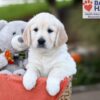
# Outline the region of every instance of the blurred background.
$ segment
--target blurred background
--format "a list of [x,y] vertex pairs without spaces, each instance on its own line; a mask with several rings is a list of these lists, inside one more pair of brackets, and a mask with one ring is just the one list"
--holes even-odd
[[74,76],[73,81],[73,92],[72,99],[75,100],[89,100],[88,98],[90,97],[90,100],[96,100],[100,100],[100,20],[94,19],[96,20],[84,19],[82,17],[82,1],[80,0],[0,0],[0,20],[3,19],[10,21],[13,20],[23,20],[28,21],[31,17],[40,12],[49,12],[53,14],[59,18],[63,23],[65,26],[69,39],[68,43],[69,47],[69,51],[77,63],[77,67],[78,71],[76,75]]

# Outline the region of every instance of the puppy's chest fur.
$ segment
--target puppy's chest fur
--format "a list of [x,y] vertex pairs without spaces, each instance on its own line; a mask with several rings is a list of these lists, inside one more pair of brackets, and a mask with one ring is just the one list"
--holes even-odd
[[48,76],[49,71],[53,68],[53,60],[51,58],[53,58],[49,56],[50,58],[44,56],[43,56],[41,60],[42,61],[40,61],[42,66],[40,66],[41,68],[40,67],[41,72],[40,70],[41,76]]
[[46,53],[44,52],[45,53],[40,53],[37,51],[31,49],[29,53],[29,60],[33,69],[35,68],[40,72],[41,76],[48,76],[49,73],[53,68],[60,67],[62,62],[63,65],[66,58],[67,49],[66,49],[62,47],[62,48],[57,49],[53,50],[51,50],[51,51]]

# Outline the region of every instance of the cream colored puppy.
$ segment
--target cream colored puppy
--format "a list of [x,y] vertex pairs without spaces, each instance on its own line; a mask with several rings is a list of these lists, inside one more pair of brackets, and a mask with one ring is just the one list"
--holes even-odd
[[29,46],[29,52],[28,59],[27,70],[23,78],[23,83],[24,87],[28,90],[30,90],[35,87],[37,79],[38,78],[41,76],[47,77],[47,81],[46,88],[49,94],[52,96],[56,95],[60,90],[60,84],[62,80],[66,77],[68,77],[76,73],[76,65],[74,61],[70,55],[67,51],[67,47],[65,43],[67,42],[68,38],[63,25],[56,17],[48,13],[41,13],[37,15],[30,20],[27,25],[23,35],[25,43]]

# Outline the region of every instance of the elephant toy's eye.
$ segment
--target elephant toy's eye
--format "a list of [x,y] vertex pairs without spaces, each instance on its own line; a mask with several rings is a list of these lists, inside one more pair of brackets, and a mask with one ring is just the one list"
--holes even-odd
[[16,32],[13,32],[13,35],[16,35]]
[[21,31],[23,35],[24,29],[21,30]]

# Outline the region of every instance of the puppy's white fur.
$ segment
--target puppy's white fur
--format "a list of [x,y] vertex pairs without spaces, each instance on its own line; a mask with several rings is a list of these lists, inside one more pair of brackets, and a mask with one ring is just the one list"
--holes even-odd
[[[28,63],[26,67],[27,67],[27,69],[26,73],[23,78],[23,83],[24,87],[28,90],[31,90],[34,86],[35,88],[37,78],[41,76],[48,77],[47,79],[47,83],[46,88],[49,94],[53,96],[57,94],[60,90],[60,82],[66,77],[68,77],[76,73],[76,64],[70,55],[67,51],[67,47],[65,43],[68,39],[63,25],[57,18],[52,15],[48,13],[40,13],[31,19],[27,25],[23,35],[24,40],[26,44],[30,47],[29,52]],[[45,44],[45,48],[38,48],[38,40],[41,36],[42,37],[44,38],[46,42]],[[52,29],[53,31],[50,35],[48,32],[48,28]],[[35,33],[34,28],[38,28],[38,31],[36,32]]]

